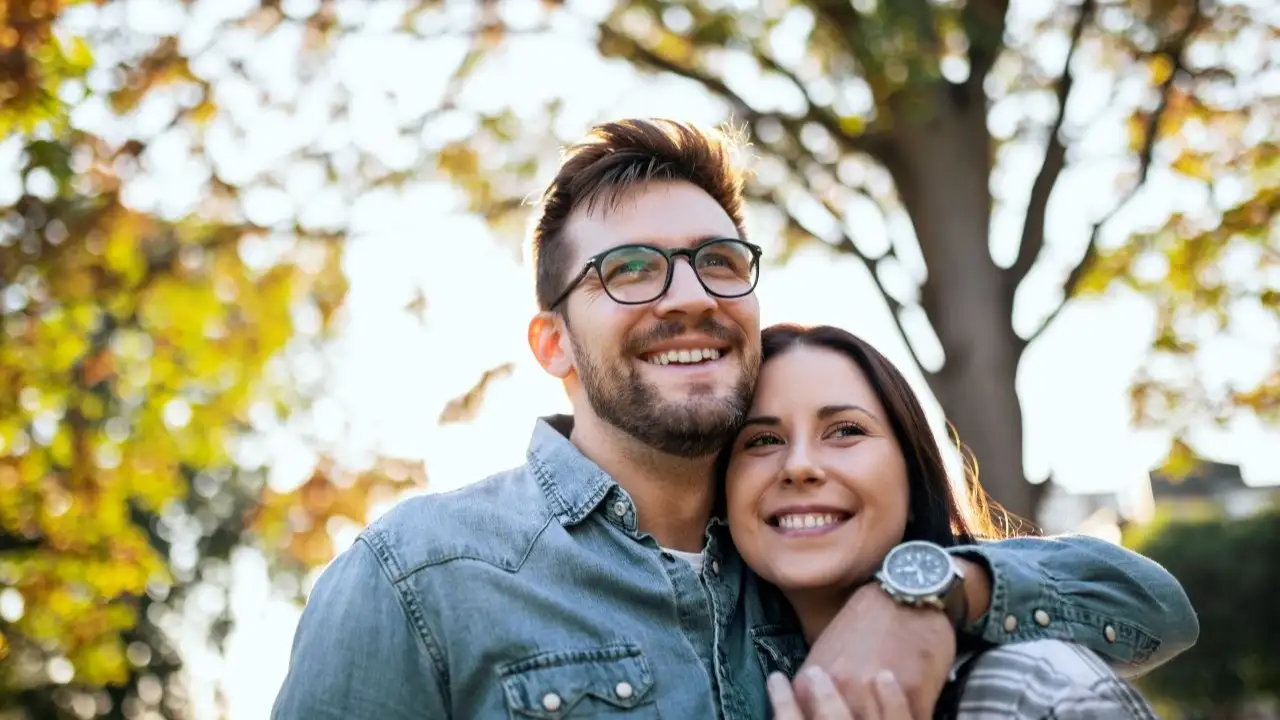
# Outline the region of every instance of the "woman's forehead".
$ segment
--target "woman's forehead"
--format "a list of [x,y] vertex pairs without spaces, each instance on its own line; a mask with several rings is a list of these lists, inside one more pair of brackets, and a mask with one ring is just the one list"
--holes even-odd
[[776,415],[786,412],[816,411],[835,402],[858,405],[872,409],[879,409],[879,400],[867,377],[853,360],[833,350],[800,345],[772,358],[762,366],[752,408],[758,414]]

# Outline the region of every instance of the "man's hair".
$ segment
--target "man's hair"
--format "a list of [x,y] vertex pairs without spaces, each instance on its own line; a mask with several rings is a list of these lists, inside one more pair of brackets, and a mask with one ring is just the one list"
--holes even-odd
[[704,130],[687,123],[663,119],[626,119],[595,125],[583,140],[568,148],[556,176],[544,192],[532,232],[531,244],[536,270],[536,294],[540,309],[547,310],[563,290],[571,272],[568,266],[573,259],[573,249],[565,239],[565,227],[572,212],[583,207],[589,212],[601,206],[612,210],[628,191],[652,181],[686,180],[708,193],[727,213],[744,239],[743,197],[744,175],[733,159],[740,141],[727,130]]

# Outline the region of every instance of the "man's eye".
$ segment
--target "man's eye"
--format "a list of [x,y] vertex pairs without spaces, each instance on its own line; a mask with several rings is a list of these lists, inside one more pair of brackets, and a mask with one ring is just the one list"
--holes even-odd
[[610,269],[607,274],[606,281],[646,274],[652,270],[652,263],[644,260],[633,261],[622,263]]

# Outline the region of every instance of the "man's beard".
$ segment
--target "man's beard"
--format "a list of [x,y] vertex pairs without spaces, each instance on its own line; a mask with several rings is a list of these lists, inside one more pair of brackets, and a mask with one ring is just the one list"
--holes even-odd
[[577,361],[577,370],[590,404],[599,417],[648,446],[665,454],[683,458],[698,458],[717,453],[736,433],[749,407],[759,364],[758,357],[744,359],[740,334],[708,319],[696,329],[704,334],[734,343],[731,355],[741,366],[743,376],[726,397],[693,396],[682,402],[665,400],[659,389],[642,377],[639,369],[629,362],[643,347],[684,334],[687,330],[679,324],[661,326],[639,338],[629,339],[619,360],[607,367],[571,337]]

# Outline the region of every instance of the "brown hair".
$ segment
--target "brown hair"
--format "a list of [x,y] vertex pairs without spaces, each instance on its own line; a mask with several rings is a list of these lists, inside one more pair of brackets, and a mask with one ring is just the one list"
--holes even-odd
[[728,130],[705,131],[687,123],[663,119],[627,119],[595,125],[583,140],[570,147],[554,179],[543,194],[530,241],[536,269],[536,293],[540,309],[546,310],[564,288],[573,258],[572,246],[565,242],[564,229],[571,214],[581,206],[593,210],[601,202],[612,208],[628,189],[653,181],[685,180],[707,192],[727,213],[744,239],[743,194],[743,174],[732,159],[739,142]]
[[[978,482],[976,465],[966,459],[964,470],[964,492],[960,494],[950,481],[940,449],[917,397],[904,376],[889,360],[864,340],[842,329],[830,326],[805,327],[793,324],[776,324],[762,332],[762,367],[772,359],[798,347],[822,348],[845,356],[861,369],[885,409],[895,437],[905,458],[909,487],[909,519],[903,540],[926,540],[945,546],[969,543],[977,539],[998,539],[1015,533],[1015,519],[991,500]],[[731,445],[721,456],[718,468],[721,479],[728,465]],[[998,525],[993,519],[998,516],[1004,521]]]

